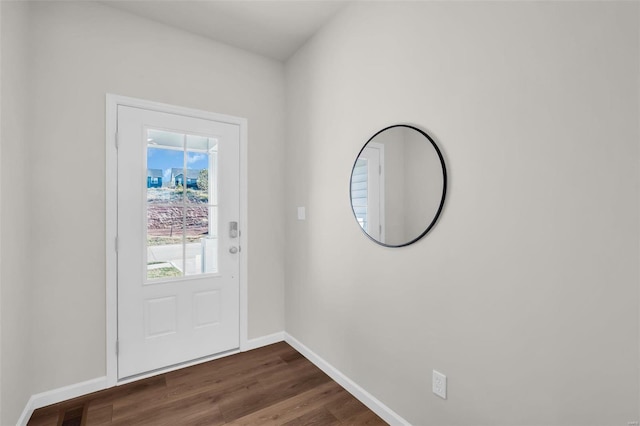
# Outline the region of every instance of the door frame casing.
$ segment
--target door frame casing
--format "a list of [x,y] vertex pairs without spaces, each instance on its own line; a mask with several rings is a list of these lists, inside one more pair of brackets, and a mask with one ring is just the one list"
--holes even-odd
[[[118,202],[117,181],[118,177],[117,124],[117,106],[126,106],[238,125],[240,132],[240,218],[240,228],[239,243],[240,247],[239,300],[239,324],[240,352],[248,349],[248,298],[247,291],[248,261],[247,257],[248,249],[247,179],[248,175],[247,162],[248,124],[246,118],[232,116],[112,94],[106,94],[106,124],[105,129],[106,153],[106,179],[105,183],[106,203],[105,251],[106,257],[106,374],[108,387],[114,386],[132,381],[131,379],[117,381],[117,354],[116,350],[118,325],[117,304],[117,250],[116,243],[118,228],[117,218],[118,212]],[[134,378],[135,380],[208,360],[217,357],[213,356],[161,370]]]

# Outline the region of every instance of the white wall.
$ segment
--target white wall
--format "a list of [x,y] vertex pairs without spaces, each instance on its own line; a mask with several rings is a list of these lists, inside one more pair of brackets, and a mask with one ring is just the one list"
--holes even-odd
[[[639,134],[638,81],[639,62],[638,3],[617,2],[368,2],[355,4],[337,18],[287,63],[287,211],[286,330],[414,425],[624,425],[638,418],[638,313],[638,138]],[[431,133],[442,148],[450,175],[449,196],[439,223],[426,238],[404,249],[387,249],[364,238],[350,211],[348,189],[351,166],[362,144],[377,130],[394,123],[412,123]],[[447,374],[450,398],[444,401],[431,394],[431,369]],[[296,221],[295,206],[307,205],[307,221]]]
[[27,151],[31,140],[28,114],[30,65],[27,53],[29,43],[27,7],[7,2],[1,2],[1,50],[2,54],[0,87],[2,111],[0,133],[2,155],[0,165],[0,191],[2,198],[0,213],[0,226],[1,230],[0,249],[2,254],[0,273],[1,290],[0,319],[0,346],[2,350],[0,361],[0,392],[2,397],[1,406],[0,424],[5,425],[15,424],[17,417],[24,407],[32,392],[32,358],[30,342],[32,315],[28,308],[31,300],[31,288],[28,284],[31,274],[28,252],[31,241],[31,231],[27,217],[30,211],[28,202],[30,195],[27,186],[31,179],[31,168]]
[[[26,99],[18,92],[3,93],[3,106],[28,102],[29,110],[15,113],[28,125],[29,137],[5,139],[5,133],[20,131],[10,126],[7,116],[3,116],[3,226],[3,258],[3,365],[12,366],[11,358],[21,356],[20,349],[7,349],[13,339],[6,329],[27,331],[29,321],[6,323],[5,318],[31,317],[33,324],[29,353],[33,354],[33,369],[27,374],[21,369],[8,377],[3,369],[3,390],[17,386],[16,375],[34,379],[26,388],[32,394],[105,375],[105,93],[112,93],[249,118],[249,181],[249,338],[283,331],[284,270],[283,261],[283,167],[284,73],[282,64],[95,3],[85,2],[31,2],[11,5],[9,9],[27,13],[26,22],[11,24],[30,35],[29,47],[6,39],[3,26],[3,82],[17,91],[5,66],[10,54],[26,56],[29,64],[28,85],[31,91]],[[14,397],[3,391],[3,425],[16,420],[25,402],[18,408],[8,400]],[[7,177],[17,174],[29,179],[9,186]],[[9,294],[12,270],[18,295]],[[15,259],[14,268],[5,268]]]

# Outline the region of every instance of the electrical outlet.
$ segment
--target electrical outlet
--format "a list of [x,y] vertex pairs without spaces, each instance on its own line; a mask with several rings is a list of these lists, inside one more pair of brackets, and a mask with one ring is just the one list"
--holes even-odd
[[433,380],[432,385],[434,394],[444,399],[447,399],[447,379],[445,375],[433,369]]

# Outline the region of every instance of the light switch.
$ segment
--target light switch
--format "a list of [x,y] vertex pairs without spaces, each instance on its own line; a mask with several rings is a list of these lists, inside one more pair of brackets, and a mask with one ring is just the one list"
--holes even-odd
[[306,218],[306,216],[305,207],[299,207],[297,208],[298,220],[305,220]]

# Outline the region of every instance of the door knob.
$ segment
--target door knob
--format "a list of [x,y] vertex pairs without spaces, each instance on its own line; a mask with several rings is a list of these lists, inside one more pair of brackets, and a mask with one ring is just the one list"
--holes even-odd
[[236,254],[238,252],[238,248],[236,246],[232,246],[229,248],[229,252],[232,254]]

